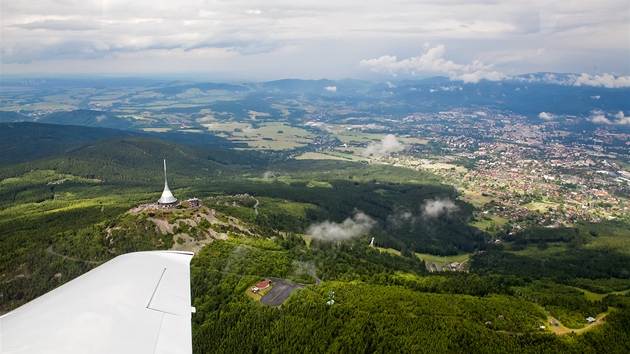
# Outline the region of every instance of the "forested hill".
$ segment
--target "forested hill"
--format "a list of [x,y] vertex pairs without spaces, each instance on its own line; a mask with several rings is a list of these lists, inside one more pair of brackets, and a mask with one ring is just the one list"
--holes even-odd
[[[266,153],[181,144],[133,135],[115,135],[118,131],[56,126],[26,125],[3,138],[24,141],[23,162],[0,164],[0,313],[12,309],[68,281],[118,254],[136,251],[206,245],[191,262],[191,290],[196,313],[193,317],[193,343],[196,353],[358,353],[414,353],[419,352],[474,353],[627,353],[630,349],[630,282],[626,268],[630,258],[628,224],[581,225],[577,230],[560,230],[571,237],[560,237],[537,231],[513,235],[515,241],[502,244],[487,243],[485,233],[471,226],[472,206],[456,199],[456,191],[429,173],[405,168],[343,161],[282,160]],[[324,282],[293,293],[279,308],[264,305],[253,298],[250,287],[268,276],[312,284],[312,273]],[[168,159],[170,189],[181,201],[194,196],[203,199],[203,209],[149,210],[130,213],[132,207],[157,200],[163,187],[162,159]],[[467,259],[465,272],[429,272],[425,257],[457,253]],[[585,328],[585,317],[606,315],[606,322],[582,335],[554,335],[547,327],[550,316],[570,328]],[[451,205],[449,211],[431,215],[425,206],[431,201]],[[44,128],[58,140],[37,139],[34,133]],[[327,238],[348,230],[359,230],[343,240]],[[32,151],[35,146],[48,150],[46,159]],[[326,305],[330,290],[335,292],[335,305]],[[373,236],[379,247],[368,246]]]
[[13,123],[0,123],[0,159],[0,164],[6,164],[20,162],[57,155],[63,153],[72,148],[84,143],[112,137],[125,137],[142,136],[143,133],[104,128],[91,128],[80,126],[65,126],[27,122],[15,122]]
[[54,156],[66,153],[89,142],[115,137],[138,137],[150,138],[192,145],[220,147],[228,147],[232,145],[228,140],[207,134],[165,133],[149,133],[137,131],[122,130],[98,127],[89,127],[77,125],[67,125],[26,122],[13,122],[11,123],[0,123],[0,164],[4,165]]

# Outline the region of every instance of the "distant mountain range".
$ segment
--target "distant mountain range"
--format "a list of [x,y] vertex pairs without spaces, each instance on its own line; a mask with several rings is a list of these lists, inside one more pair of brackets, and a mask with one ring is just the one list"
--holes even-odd
[[[353,116],[378,118],[385,117],[399,119],[415,113],[434,112],[459,108],[480,109],[485,108],[521,114],[536,120],[543,111],[554,117],[573,116],[586,120],[594,114],[630,116],[630,87],[610,88],[599,86],[578,85],[578,76],[573,74],[536,73],[512,77],[508,80],[465,83],[442,77],[376,83],[352,79],[336,80],[311,80],[289,79],[258,83],[235,84],[163,81],[133,78],[64,80],[58,79],[22,80],[10,78],[2,81],[4,93],[7,97],[42,106],[42,101],[65,94],[69,96],[69,88],[84,89],[86,98],[73,110],[34,115],[30,105],[12,107],[0,106],[0,122],[35,121],[46,123],[127,129],[146,127],[146,122],[127,118],[130,111],[188,115],[193,120],[204,115],[207,110],[225,115],[219,119],[235,120],[248,119],[251,111],[267,113],[271,119],[299,120],[315,108],[331,119]],[[93,102],[103,98],[104,93],[112,100],[107,106],[95,107]],[[97,91],[93,99],[89,94]]]

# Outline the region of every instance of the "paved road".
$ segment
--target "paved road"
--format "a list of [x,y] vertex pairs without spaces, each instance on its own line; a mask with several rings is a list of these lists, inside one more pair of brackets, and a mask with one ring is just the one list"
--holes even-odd
[[283,279],[275,278],[268,278],[275,283],[271,289],[261,298],[260,302],[266,305],[274,306],[278,306],[282,305],[291,294],[297,289],[301,289],[305,287],[305,284],[296,283],[288,281]]
[[311,264],[310,271],[309,270],[310,275],[314,278],[316,282],[316,286],[320,286],[321,284],[321,280],[316,276],[315,271],[315,263]]
[[[263,278],[271,280],[274,284],[270,290],[261,297],[260,302],[266,305],[275,306],[281,306],[295,290],[306,288],[307,284],[298,283],[279,278],[260,276]],[[312,264],[309,272],[316,282],[315,286],[321,286],[321,281],[315,274],[315,265]],[[221,273],[242,277],[251,276],[249,275],[240,274],[221,271]]]

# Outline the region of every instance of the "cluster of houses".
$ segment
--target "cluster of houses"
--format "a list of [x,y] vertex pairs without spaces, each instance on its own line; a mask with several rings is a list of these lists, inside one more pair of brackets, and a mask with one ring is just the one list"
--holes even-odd
[[426,262],[426,267],[428,271],[432,272],[436,271],[440,272],[445,271],[462,271],[461,267],[461,263],[457,262],[450,263],[444,263],[441,265],[435,262]]

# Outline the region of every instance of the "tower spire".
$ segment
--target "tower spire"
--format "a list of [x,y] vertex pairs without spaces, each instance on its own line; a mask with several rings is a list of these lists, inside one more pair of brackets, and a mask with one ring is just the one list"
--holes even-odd
[[166,169],[166,161],[164,158],[164,175],[165,183],[163,192],[160,199],[158,200],[158,204],[163,205],[172,205],[176,203],[178,199],[174,197],[168,186],[167,180]]
[[164,159],[164,172],[165,184],[165,188],[168,188],[167,181],[166,166],[166,159]]

